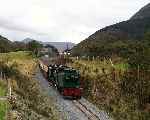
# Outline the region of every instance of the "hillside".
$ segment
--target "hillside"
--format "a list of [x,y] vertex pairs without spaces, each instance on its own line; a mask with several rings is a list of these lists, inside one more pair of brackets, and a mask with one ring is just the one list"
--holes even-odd
[[[0,53],[3,52],[8,52],[12,50],[12,42],[10,41],[6,38],[2,36],[0,36]],[[7,46],[7,47],[6,48],[6,46]]]
[[131,19],[138,19],[149,18],[150,16],[150,12],[149,14],[150,8],[150,4],[147,5],[143,7],[143,8],[139,10],[140,11],[136,13]]
[[[59,52],[60,51],[63,51],[67,49],[67,44],[69,49],[70,49],[75,46],[75,44],[70,42],[46,42],[38,41],[44,45],[48,44],[53,46],[57,48]],[[34,39],[28,38],[25,39],[21,42],[27,43],[33,40]]]
[[[86,39],[73,48],[72,51],[73,55],[99,55],[103,54],[104,51],[106,55],[106,50],[109,50],[106,48],[112,47],[110,48],[115,48],[116,46],[119,47],[119,44],[117,42],[121,43],[121,45],[125,43],[125,47],[127,44],[128,40],[132,40],[132,42],[136,41],[137,40],[141,40],[146,32],[148,32],[150,28],[150,4],[149,4],[144,7],[132,17],[129,20],[125,21],[112,25],[106,27],[97,31]],[[108,44],[107,45],[107,46],[104,45]],[[113,51],[114,50],[110,49],[111,50]],[[116,51],[115,49],[114,51]]]
[[5,53],[15,51],[22,51],[27,50],[27,47],[25,43],[17,41],[13,41],[9,40],[6,38],[0,35],[0,53]]

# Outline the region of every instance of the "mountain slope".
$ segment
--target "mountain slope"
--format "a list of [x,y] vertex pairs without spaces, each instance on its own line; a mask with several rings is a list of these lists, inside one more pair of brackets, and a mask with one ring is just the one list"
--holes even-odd
[[145,6],[141,9],[138,11],[140,12],[138,12],[132,17],[130,18],[133,19],[141,19],[150,17],[150,2],[149,4]]
[[[80,43],[72,49],[72,54],[75,55],[101,55],[106,50],[103,48],[112,47],[113,47],[114,44],[118,44],[115,42],[121,42],[121,44],[127,40],[138,40],[142,39],[144,35],[150,28],[150,4],[149,4],[144,7],[129,20],[118,23],[104,28],[97,31],[86,39]],[[110,52],[112,52],[111,50]]]
[[12,42],[10,41],[6,38],[2,36],[0,36],[0,53],[1,53],[5,52],[3,53],[11,51],[13,46],[12,47]]

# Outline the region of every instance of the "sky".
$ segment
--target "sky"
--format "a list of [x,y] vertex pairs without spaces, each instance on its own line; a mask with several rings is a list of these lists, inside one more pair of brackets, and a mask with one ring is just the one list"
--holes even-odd
[[0,10],[0,35],[6,37],[10,40],[15,41],[20,41],[26,38],[31,38],[36,40],[52,42],[69,42],[78,43],[86,38],[98,30],[104,27],[123,21],[130,19],[138,10],[144,6],[149,3],[149,0],[0,0],[1,5]]

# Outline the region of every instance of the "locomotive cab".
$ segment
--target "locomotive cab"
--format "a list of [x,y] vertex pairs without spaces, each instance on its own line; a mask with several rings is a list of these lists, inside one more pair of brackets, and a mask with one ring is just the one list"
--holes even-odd
[[79,82],[80,77],[79,72],[73,69],[66,69],[68,70],[64,70],[64,82],[66,86],[66,87],[70,87],[79,88],[80,86],[80,80]]
[[58,73],[58,77],[59,83],[58,81],[59,85],[57,86],[60,86],[60,90],[63,95],[63,96],[67,96],[76,97],[80,98],[81,96],[80,80],[80,75],[78,71],[74,69],[70,68],[68,68],[64,69],[61,73]]

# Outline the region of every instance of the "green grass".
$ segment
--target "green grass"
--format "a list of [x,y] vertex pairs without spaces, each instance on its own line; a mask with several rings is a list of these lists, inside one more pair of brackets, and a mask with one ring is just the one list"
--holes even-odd
[[32,59],[32,55],[31,52],[25,51],[17,51],[19,52],[14,52],[4,53],[0,53],[0,59],[13,60],[19,60],[17,59],[21,60],[28,59]]
[[6,112],[8,108],[8,103],[5,101],[0,101],[0,120],[4,120]]
[[[0,120],[4,120],[4,119],[7,109],[8,104],[7,101],[0,101]],[[6,88],[6,87],[2,81],[0,81],[0,97],[2,97],[6,96],[6,91],[7,93]]]
[[126,63],[118,63],[120,64],[115,64],[115,68],[118,69],[123,70],[127,70],[129,67],[130,66]]
[[4,82],[6,81],[0,81],[0,98],[2,96],[6,96],[6,92],[7,92],[6,88],[7,88],[5,83]]
[[3,86],[0,85],[0,97],[1,97],[6,95],[6,91]]

